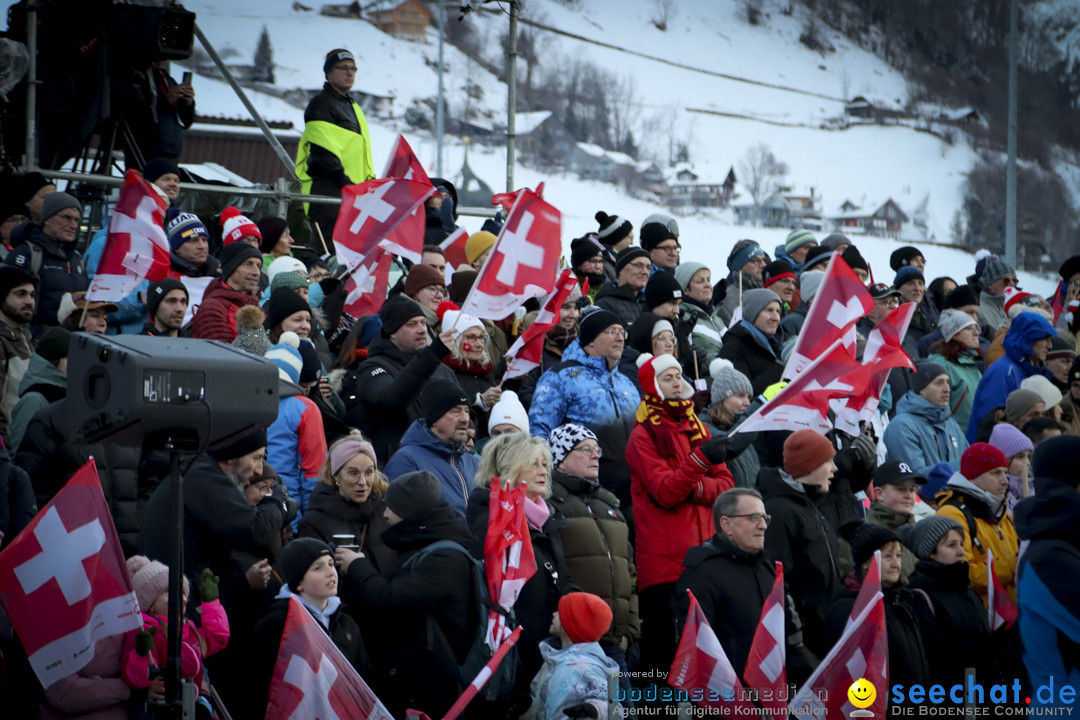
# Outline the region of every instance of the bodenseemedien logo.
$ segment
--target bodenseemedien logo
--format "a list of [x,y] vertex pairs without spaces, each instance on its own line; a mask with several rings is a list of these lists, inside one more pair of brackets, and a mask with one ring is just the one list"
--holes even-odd
[[873,717],[874,715],[872,711],[866,709],[874,703],[877,695],[875,686],[865,678],[861,678],[852,683],[848,690],[847,695],[849,701],[856,709],[850,713],[850,717],[857,718]]

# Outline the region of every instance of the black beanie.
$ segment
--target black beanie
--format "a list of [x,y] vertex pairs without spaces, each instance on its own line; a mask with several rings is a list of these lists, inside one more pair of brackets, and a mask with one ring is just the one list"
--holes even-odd
[[659,222],[650,222],[642,227],[639,234],[640,246],[647,251],[651,251],[662,242],[669,239],[678,239],[666,224]]
[[227,284],[232,274],[249,258],[257,258],[261,260],[262,256],[260,249],[245,242],[234,242],[224,246],[219,257],[221,265],[221,280]]
[[159,157],[147,161],[143,169],[143,178],[148,182],[152,183],[165,174],[174,174],[180,177],[180,170],[176,161],[169,158]]
[[284,231],[288,228],[288,224],[286,220],[282,218],[273,216],[260,219],[256,224],[259,229],[262,239],[260,245],[260,250],[264,253],[270,253],[273,248],[277,245]]
[[616,275],[630,263],[639,258],[651,259],[649,253],[641,247],[631,245],[625,248],[617,254],[615,263]]
[[402,293],[387,299],[384,303],[378,314],[382,322],[382,331],[383,337],[388,338],[396,332],[413,318],[424,315],[420,305]]
[[582,263],[595,257],[602,257],[602,247],[594,238],[595,236],[588,235],[584,237],[575,239],[571,243],[571,258],[570,267],[575,270],[580,267]]
[[917,394],[927,387],[933,380],[942,375],[947,375],[949,371],[943,366],[929,360],[919,360],[915,366],[915,372],[911,382],[911,389]]
[[917,257],[924,257],[923,253],[914,246],[904,246],[894,251],[890,257],[890,267],[895,271],[899,271],[900,268],[911,264],[911,260]]
[[580,346],[584,348],[593,342],[600,334],[613,325],[617,325],[625,329],[621,320],[613,312],[606,310],[596,310],[581,317],[579,339]]
[[1077,459],[1080,455],[1080,437],[1070,434],[1065,434],[1060,436],[1047,439],[1040,443],[1035,449],[1031,459],[1033,477],[1040,479],[1051,479],[1065,483],[1071,487],[1077,487],[1080,483],[1080,473],[1075,472]]
[[307,311],[311,315],[310,305],[294,289],[281,287],[273,291],[264,308],[266,315],[264,325],[267,329],[271,329],[279,325],[292,314],[302,311]]
[[40,337],[34,352],[50,363],[55,363],[60,359],[68,357],[71,334],[68,330],[58,327],[50,327]]
[[629,235],[633,231],[633,226],[629,221],[617,216],[611,216],[602,211],[598,211],[594,216],[599,224],[599,229],[597,233],[598,240],[605,245],[610,246],[615,245]]
[[960,285],[953,290],[944,300],[944,305],[946,309],[958,309],[970,305],[980,305],[978,293],[969,285]]
[[34,171],[24,174],[17,180],[17,194],[19,199],[24,203],[28,203],[41,188],[51,185],[55,186],[54,181],[47,179],[42,173]]
[[416,514],[433,510],[442,502],[439,479],[429,471],[422,470],[407,473],[391,480],[386,491],[384,501],[387,507],[402,519],[406,519]]
[[215,461],[225,461],[241,457],[266,447],[268,443],[266,430],[258,425],[236,435],[231,436],[211,446],[208,453]]
[[160,304],[169,293],[175,290],[183,290],[186,297],[190,298],[189,292],[184,284],[180,281],[174,278],[166,278],[158,282],[149,285],[146,297],[146,302],[150,320],[153,321]]
[[33,285],[36,289],[38,286],[38,277],[26,270],[16,266],[4,265],[0,265],[0,306],[6,301],[9,294],[16,287],[29,283]]
[[644,295],[647,307],[651,310],[667,302],[682,298],[682,290],[673,273],[665,271],[658,271],[652,275],[644,289]]
[[469,406],[469,398],[456,382],[446,382],[434,381],[428,383],[423,392],[422,406],[426,423],[431,426],[452,409],[460,405]]
[[842,253],[842,257],[852,269],[861,269],[867,272],[869,271],[868,264],[857,248],[853,245],[849,245],[849,247]]
[[324,75],[326,75],[339,63],[347,60],[351,60],[355,63],[355,57],[348,49],[339,48],[330,51],[326,56],[324,62]]
[[899,534],[888,528],[867,521],[858,521],[845,526],[846,538],[851,547],[856,569],[861,576],[861,565],[871,558],[875,552],[887,544],[894,541],[900,542]]
[[284,546],[278,554],[276,561],[276,568],[290,591],[296,593],[298,588],[309,569],[321,556],[328,556],[333,557],[333,550],[326,542],[315,538],[305,537],[295,539]]

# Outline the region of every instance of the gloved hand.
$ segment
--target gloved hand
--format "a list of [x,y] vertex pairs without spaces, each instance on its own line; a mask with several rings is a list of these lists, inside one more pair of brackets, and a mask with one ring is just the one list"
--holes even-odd
[[865,431],[853,440],[852,449],[857,459],[866,470],[871,470],[877,465],[877,444],[872,434]]
[[155,648],[155,644],[152,636],[158,631],[158,627],[152,627],[150,630],[142,629],[136,633],[135,644],[135,650],[137,654],[144,657],[148,657]]
[[199,584],[200,596],[203,602],[210,602],[219,599],[219,586],[220,578],[214,574],[210,568],[204,568],[200,578]]
[[712,465],[721,464],[726,460],[727,454],[727,440],[726,436],[716,436],[705,442],[700,448],[702,452]]

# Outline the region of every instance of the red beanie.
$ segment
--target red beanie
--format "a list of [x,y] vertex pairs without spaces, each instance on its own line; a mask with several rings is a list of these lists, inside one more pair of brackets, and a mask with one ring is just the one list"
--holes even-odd
[[789,436],[783,445],[783,456],[784,468],[794,479],[807,475],[835,456],[836,451],[831,442],[823,435],[813,430],[805,429],[796,432]]
[[613,616],[612,611],[606,602],[597,595],[584,592],[572,592],[562,597],[558,604],[559,620],[564,631],[574,643],[595,642],[605,635],[612,625]]
[[1009,468],[1009,460],[1001,450],[994,446],[984,442],[972,444],[962,455],[961,462],[961,473],[967,480],[973,480],[984,473],[999,467]]

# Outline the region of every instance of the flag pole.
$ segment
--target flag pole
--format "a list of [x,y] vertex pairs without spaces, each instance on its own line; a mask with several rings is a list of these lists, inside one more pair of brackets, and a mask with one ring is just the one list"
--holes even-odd
[[513,212],[521,201],[523,193],[518,189],[513,205],[507,215],[507,221],[503,223],[498,236],[487,257],[477,274],[477,276],[460,306],[463,311],[468,306],[468,303],[473,293],[491,260],[495,253],[494,252],[506,230],[509,218],[513,215]]
[[512,633],[500,646],[485,666],[480,671],[463,693],[442,718],[442,720],[454,720],[461,715],[467,705],[485,685],[511,648],[519,639],[522,629],[519,625]]
[[329,251],[320,227],[318,223],[313,223],[318,237],[324,251],[324,254],[329,255]]

